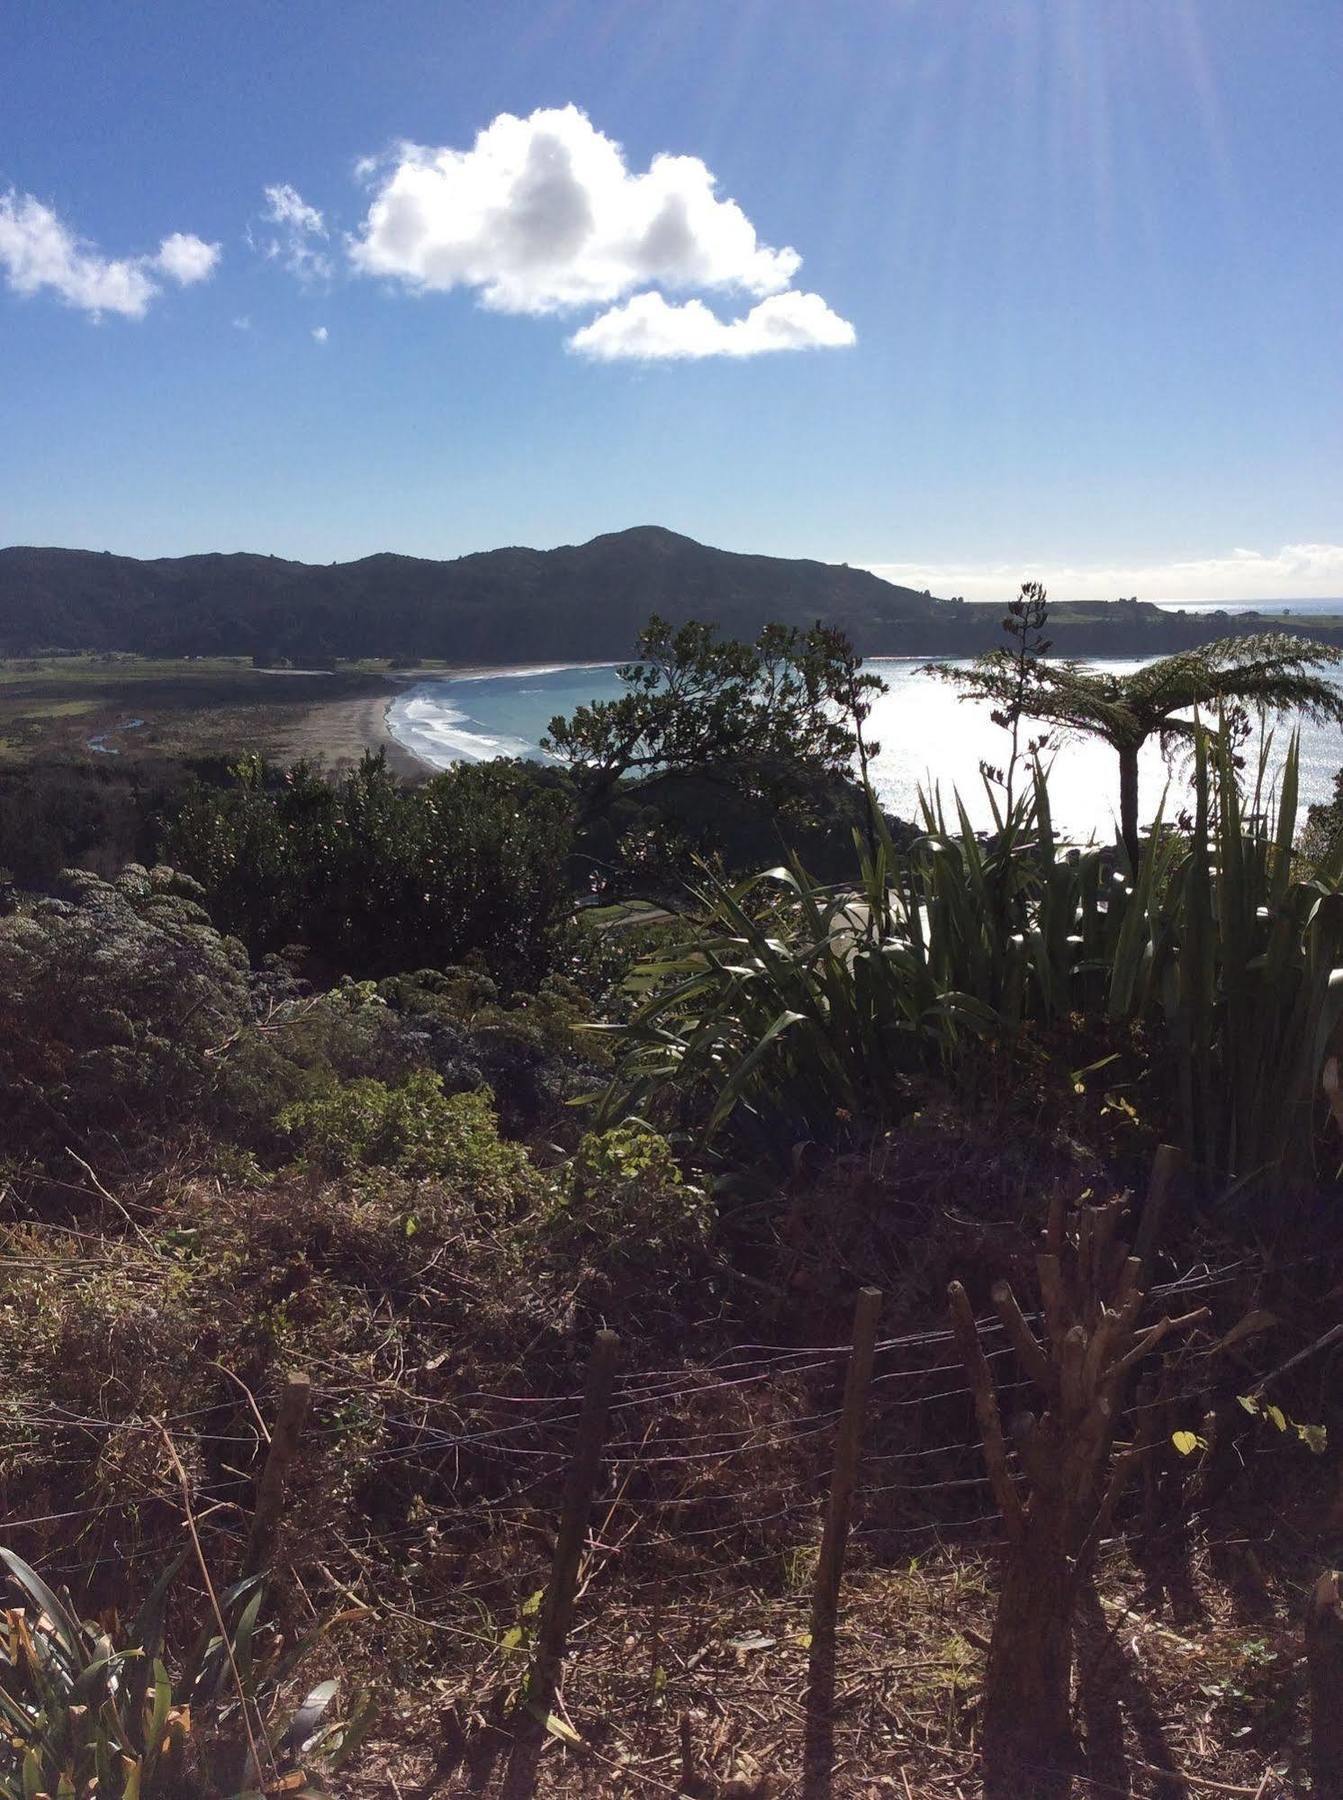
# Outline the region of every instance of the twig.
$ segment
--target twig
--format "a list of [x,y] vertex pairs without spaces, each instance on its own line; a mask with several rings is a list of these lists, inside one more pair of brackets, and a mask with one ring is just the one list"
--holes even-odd
[[84,1170],[98,1195],[114,1207],[150,1251],[158,1258],[158,1254],[152,1239],[132,1216],[122,1202],[112,1195],[102,1183],[89,1163],[70,1146],[65,1145],[66,1154]]
[[237,1385],[244,1394],[264,1440],[268,1445],[271,1441],[271,1434],[252,1392],[245,1382],[235,1373],[219,1362],[209,1360],[208,1365]]
[[[250,1717],[247,1696],[238,1668],[231,1639],[225,1623],[197,1529],[191,1502],[189,1480],[170,1433],[160,1420],[154,1419],[154,1423],[160,1431],[181,1487],[184,1509],[198,1564],[225,1651],[238,1695],[253,1768],[259,1778],[262,1766]],[[258,1708],[257,1719],[273,1775],[278,1772]]]
[[981,1346],[974,1314],[965,1290],[959,1281],[949,1283],[948,1293],[953,1332],[972,1388],[975,1410],[980,1429],[985,1463],[994,1495],[1010,1538],[1019,1538],[1023,1528],[1023,1517],[1020,1499],[1007,1468],[1007,1451],[991,1374]]

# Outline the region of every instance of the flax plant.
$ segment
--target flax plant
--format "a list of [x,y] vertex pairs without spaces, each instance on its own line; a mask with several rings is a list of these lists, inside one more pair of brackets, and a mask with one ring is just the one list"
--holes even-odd
[[1300,744],[1291,740],[1276,795],[1262,808],[1266,762],[1262,759],[1247,813],[1225,721],[1194,731],[1194,817],[1177,830],[1159,813],[1134,865],[1123,846],[1063,844],[1051,820],[1047,772],[1036,760],[1028,792],[1006,800],[986,781],[995,829],[977,835],[960,798],[924,797],[921,837],[899,850],[884,827],[857,841],[858,879],[822,887],[796,862],[733,885],[704,870],[695,898],[699,929],[678,955],[640,970],[651,997],[616,1036],[616,1072],[603,1104],[608,1119],[641,1108],[679,1109],[683,1124],[726,1154],[786,1161],[796,1144],[885,1128],[909,1106],[909,1078],[930,1073],[957,1080],[974,1041],[1009,1042],[1024,1029],[1080,1016],[1147,1026],[1157,1054],[1176,1071],[1175,1115],[1188,1152],[1214,1186],[1259,1189],[1298,1184],[1312,1173],[1313,1124],[1321,1070],[1343,1008],[1343,845],[1306,881],[1293,874]]

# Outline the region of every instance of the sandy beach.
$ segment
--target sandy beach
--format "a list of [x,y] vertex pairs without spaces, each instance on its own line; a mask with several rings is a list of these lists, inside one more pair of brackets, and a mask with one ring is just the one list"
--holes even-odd
[[366,751],[384,749],[390,766],[405,779],[423,779],[442,770],[443,764],[423,757],[393,736],[386,721],[389,708],[421,683],[560,673],[567,665],[534,663],[493,665],[473,663],[401,669],[376,693],[316,700],[276,734],[276,752],[287,761],[307,757],[321,760],[328,769],[351,768]]
[[399,744],[387,728],[386,711],[402,690],[400,684],[375,694],[317,702],[285,728],[276,748],[288,761],[306,757],[321,761],[330,770],[353,767],[367,751],[385,750],[389,766],[405,779],[422,779],[435,772],[432,767]]

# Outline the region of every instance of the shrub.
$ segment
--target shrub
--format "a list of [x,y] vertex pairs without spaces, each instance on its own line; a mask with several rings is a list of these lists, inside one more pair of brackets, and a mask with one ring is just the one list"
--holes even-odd
[[217,932],[198,903],[200,888],[170,869],[132,866],[112,883],[82,871],[67,871],[62,881],[66,899],[46,899],[0,920],[0,1107],[6,1115],[6,1153],[48,1159],[70,1145],[86,1149],[112,1139],[123,1152],[151,1135],[166,1121],[200,1108],[218,1073],[218,1054],[250,1018],[249,971],[243,947]]
[[591,1091],[610,1059],[604,1038],[590,1030],[593,1010],[578,985],[562,976],[547,976],[535,994],[518,994],[505,1003],[491,979],[466,967],[389,978],[378,985],[377,994],[393,1010],[408,1055],[438,1071],[450,1092],[489,1086],[506,1130],[515,1135],[561,1130],[566,1104]]
[[298,1791],[320,1797],[311,1772],[319,1766],[336,1769],[355,1752],[369,1714],[366,1705],[345,1721],[328,1718],[338,1683],[322,1681],[292,1711],[282,1703],[281,1688],[307,1644],[286,1652],[276,1635],[258,1624],[265,1592],[258,1577],[235,1584],[220,1597],[228,1643],[209,1624],[172,1678],[165,1659],[164,1614],[174,1568],[170,1567],[127,1630],[80,1618],[24,1561],[5,1549],[0,1558],[26,1604],[0,1614],[0,1700],[7,1728],[0,1738],[0,1793],[10,1796],[122,1795],[140,1800],[193,1800],[224,1791]]
[[280,774],[253,756],[237,765],[234,788],[193,787],[168,834],[174,857],[207,887],[214,916],[258,954],[300,943],[345,973],[368,976],[457,962],[474,952],[505,986],[534,985],[552,964],[557,931],[568,909],[569,802],[562,790],[538,780],[523,764],[461,765],[416,788],[401,784],[380,757],[368,757],[349,775],[330,782],[306,764]]
[[1214,1180],[1259,1185],[1311,1175],[1321,1070],[1343,1010],[1343,838],[1304,881],[1293,872],[1299,745],[1290,745],[1276,806],[1245,808],[1226,731],[1200,734],[1195,746],[1195,813],[1184,830],[1153,829],[1135,870],[1094,844],[1072,851],[1054,837],[1043,771],[982,842],[958,802],[954,824],[939,805],[927,804],[924,835],[903,851],[882,831],[856,882],[822,887],[796,863],[735,886],[706,870],[698,896],[700,917],[679,948],[644,969],[649,998],[616,1033],[616,1071],[603,1116],[679,1114],[704,1142],[731,1133],[734,1158],[786,1162],[800,1142],[832,1143],[894,1123],[909,1106],[912,1078],[972,1071],[976,1039],[1010,1044],[1032,1025],[1057,1026],[1080,1014],[1149,1029],[1161,1087],[1174,1101],[1184,1148]]
[[406,1177],[441,1181],[474,1196],[489,1211],[509,1210],[532,1189],[533,1175],[525,1150],[500,1138],[490,1095],[482,1091],[445,1095],[441,1077],[422,1069],[411,1074],[396,1088],[369,1078],[333,1085],[318,1097],[284,1108],[277,1123],[289,1134],[305,1163],[326,1173],[345,1174],[368,1168],[388,1169]]
[[583,1137],[574,1156],[563,1166],[545,1223],[546,1236],[555,1250],[610,1268],[673,1270],[677,1278],[703,1262],[712,1227],[713,1209],[701,1189],[686,1182],[668,1139],[644,1125],[631,1121]]

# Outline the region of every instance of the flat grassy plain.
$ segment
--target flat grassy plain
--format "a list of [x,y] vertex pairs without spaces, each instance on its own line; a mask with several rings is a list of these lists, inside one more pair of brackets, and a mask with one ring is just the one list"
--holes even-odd
[[384,709],[399,687],[384,661],[341,664],[334,671],[264,670],[244,658],[151,659],[132,655],[89,655],[0,659],[0,760],[12,765],[58,758],[184,758],[256,751],[281,762],[307,756],[337,767],[357,760],[364,750],[383,747],[404,773],[420,772],[420,765],[388,739],[383,722]]

